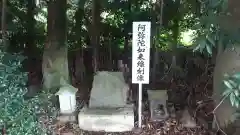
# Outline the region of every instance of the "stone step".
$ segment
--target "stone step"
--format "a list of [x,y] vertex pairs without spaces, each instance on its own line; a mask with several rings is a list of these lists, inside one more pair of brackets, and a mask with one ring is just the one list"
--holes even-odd
[[103,108],[85,108],[82,110],[80,112],[78,116],[79,121],[79,125],[80,129],[88,131],[96,131],[115,132],[122,132],[131,131],[134,127],[134,114],[133,107],[127,107],[125,108],[107,108],[109,109]]

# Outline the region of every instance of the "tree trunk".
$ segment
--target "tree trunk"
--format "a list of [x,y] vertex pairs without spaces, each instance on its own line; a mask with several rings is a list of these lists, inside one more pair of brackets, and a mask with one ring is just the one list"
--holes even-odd
[[[153,46],[153,48],[152,46],[154,54],[153,59],[153,71],[151,75],[152,77],[152,83],[155,84],[156,82],[157,68],[158,62],[159,64],[158,48],[159,40],[158,42],[159,34],[160,34],[159,31],[160,29],[158,25],[156,23],[155,26],[155,32],[154,30],[155,39],[152,38],[153,44],[152,42]],[[162,25],[163,5],[163,3],[164,5],[163,0],[159,0],[157,1],[156,1],[154,10],[157,11],[159,9],[160,9],[160,13],[156,16],[158,17],[153,17],[153,22],[159,21],[160,24],[160,28]],[[159,17],[159,20],[158,19]]]
[[47,34],[47,39],[44,50],[43,59],[42,70],[43,68],[43,85],[45,89],[50,89],[57,88],[63,85],[68,84],[69,84],[69,80],[68,59],[68,54],[67,56],[68,51],[66,41],[66,35],[67,31],[66,26],[66,0],[50,0],[48,3]]
[[[124,42],[124,50],[123,55],[120,56],[122,56],[123,64],[127,64],[127,67],[131,66],[129,64],[129,52],[130,54],[129,49],[129,38],[130,40],[129,32],[129,28],[130,28],[132,24],[131,25],[132,21],[131,17],[129,14],[128,16],[126,15],[125,17],[130,19],[129,21],[128,19],[126,26],[125,24],[124,35],[125,33]],[[130,13],[132,10],[132,1],[128,1],[128,12]]]
[[35,0],[28,0],[27,5],[27,16],[28,20],[26,24],[27,33],[26,48],[26,52],[29,58],[29,59],[34,58],[36,48],[35,45],[35,21],[34,17],[35,5]]
[[83,60],[83,55],[82,40],[81,42],[82,38],[81,33],[82,21],[84,14],[84,12],[82,8],[80,7],[83,6],[79,4],[81,4],[79,0],[78,8],[75,14],[75,18],[76,22],[75,24],[76,36],[75,34],[77,43],[76,45],[80,47],[79,48],[75,53],[76,53],[75,55],[75,59],[74,63],[75,67],[74,66],[75,70],[74,75],[75,79],[74,79],[76,82],[78,84],[82,82],[84,78],[85,74],[85,69],[86,71],[85,66]]
[[[240,72],[240,60],[239,62],[240,54],[239,56],[240,49],[239,44],[234,44],[230,48],[230,44],[224,45],[220,39],[218,42],[218,49],[215,68],[214,67],[213,84],[213,99],[216,107],[218,104],[219,106],[215,111],[215,113],[217,121],[215,120],[214,119],[213,126],[215,129],[219,129],[219,127],[224,130],[225,133],[230,135],[239,135],[240,133],[240,129],[238,125],[240,124],[239,118],[236,114],[237,114],[239,109],[234,106],[232,106],[228,96],[222,103],[220,102],[224,99],[222,93],[224,92],[223,81],[227,78],[223,75],[227,74],[231,76],[235,74]],[[228,7],[227,12],[231,15],[224,15],[219,18],[220,27],[227,31],[233,33],[238,31],[240,27],[239,23],[240,11],[239,9],[240,5],[240,1],[234,0],[228,0]]]
[[36,60],[37,55],[35,41],[35,21],[34,17],[35,5],[35,0],[28,0],[27,7],[27,15],[28,21],[26,22],[27,36],[25,52],[26,56],[28,57],[27,62],[27,68],[29,73],[28,76],[28,81],[29,85],[31,85],[37,83],[38,80],[34,81],[37,78],[32,78],[37,75],[35,73],[36,69],[36,67],[31,66],[33,65],[37,65],[37,58]]
[[95,74],[97,72],[99,67],[98,66],[99,54],[99,50],[100,34],[99,28],[100,22],[100,4],[99,0],[93,0],[92,13],[92,28],[93,28],[91,33],[92,35],[91,39],[91,43],[93,47],[93,64]]
[[2,37],[3,44],[2,45],[3,49],[6,49],[7,47],[7,35],[6,31],[7,33],[6,28],[6,3],[7,1],[6,0],[2,0],[2,8],[1,21],[2,19],[1,23]]
[[107,45],[108,43],[109,49],[109,60],[108,58],[109,62],[109,70],[113,70],[113,64],[112,51],[112,39],[110,34],[109,36],[108,41]]
[[123,60],[123,64],[128,64],[128,58],[129,54],[128,56],[129,51],[128,46],[129,48],[129,37],[128,33],[126,33],[124,41],[124,51]]
[[156,28],[156,36],[153,48],[154,55],[153,58],[153,66],[152,79],[152,83],[155,84],[156,83],[157,69],[159,61],[159,60],[158,57],[159,59],[158,53],[159,55],[158,50],[158,48],[157,47],[159,43],[158,40],[159,35],[158,37],[159,33],[159,28]]
[[176,15],[173,20],[173,30],[172,28],[173,34],[173,40],[174,40],[172,44],[172,55],[173,53],[172,60],[172,66],[174,69],[177,65],[177,54],[178,56],[177,49],[178,44],[179,30],[179,25],[180,17],[179,12],[180,0],[176,0],[178,1],[175,1],[175,5]]
[[[41,68],[39,67],[40,61],[38,55],[37,48],[35,42],[36,35],[35,32],[35,24],[36,22],[34,18],[35,10],[36,7],[35,0],[29,0],[27,4],[27,16],[28,20],[25,25],[27,31],[26,36],[27,38],[26,43],[26,47],[24,48],[25,54],[27,57],[26,62],[26,66],[28,74],[28,81],[27,83],[28,91],[25,95],[25,97],[32,97],[36,95],[36,93],[40,91],[41,89]],[[36,66],[33,66],[34,65]]]
[[[240,72],[240,58],[239,54],[240,50],[239,44],[235,46],[233,51],[231,47],[226,48],[219,56],[216,65],[214,69],[213,82],[213,90],[214,88],[213,95],[213,100],[215,104],[215,106],[219,105],[223,97],[222,94],[224,92],[224,88],[226,88],[227,87],[223,87],[223,80],[227,79],[223,75],[227,74],[231,76],[235,74]],[[240,130],[240,128],[236,125],[240,124],[239,118],[235,115],[234,115],[237,111],[239,109],[234,106],[232,106],[228,96],[220,106],[216,109],[215,114],[217,118],[218,126],[220,126],[223,130],[223,128],[230,129],[234,127],[235,129]],[[228,133],[228,131],[225,131],[227,134],[231,135],[234,133]],[[217,130],[217,125],[214,125]],[[215,124],[217,123],[212,123]]]
[[238,32],[238,30],[240,27],[240,7],[239,9],[240,5],[240,1],[236,0],[229,0],[227,1],[228,5],[227,10],[226,12],[230,15],[222,14],[224,15],[220,15],[219,22],[220,26],[225,30],[232,32]]

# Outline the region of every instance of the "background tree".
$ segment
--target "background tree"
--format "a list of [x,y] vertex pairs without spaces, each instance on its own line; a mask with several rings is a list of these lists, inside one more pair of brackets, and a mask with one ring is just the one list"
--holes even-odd
[[66,36],[67,32],[66,26],[67,26],[66,20],[66,15],[67,5],[66,0],[57,1],[53,0],[49,0],[51,1],[48,1],[48,5],[47,34],[47,40],[44,49],[43,60],[43,64],[42,68],[43,72],[44,88],[48,89],[57,88],[62,85],[64,85],[70,82],[69,77],[69,76],[67,52]]

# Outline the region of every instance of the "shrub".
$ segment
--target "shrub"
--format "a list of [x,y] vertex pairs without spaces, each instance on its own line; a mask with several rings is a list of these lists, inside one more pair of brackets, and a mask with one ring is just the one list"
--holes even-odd
[[[54,115],[49,112],[56,112],[56,111],[49,99],[53,96],[48,93],[42,93],[42,94],[27,100],[24,99],[24,95],[27,91],[26,83],[27,81],[27,73],[21,72],[21,67],[22,67],[21,63],[24,58],[20,55],[16,54],[11,54],[0,51],[0,128],[4,129],[7,135],[43,135],[50,131],[50,129],[44,128],[40,121],[39,122],[39,117],[43,115],[44,113],[49,117]],[[51,110],[46,109],[51,107]]]

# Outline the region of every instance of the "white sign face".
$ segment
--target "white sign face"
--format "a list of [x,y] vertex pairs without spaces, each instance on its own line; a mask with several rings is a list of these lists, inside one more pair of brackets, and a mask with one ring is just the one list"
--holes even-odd
[[151,26],[151,22],[133,22],[133,28],[132,47],[132,83],[144,84],[148,84],[149,82],[149,73],[150,55],[150,42]]

